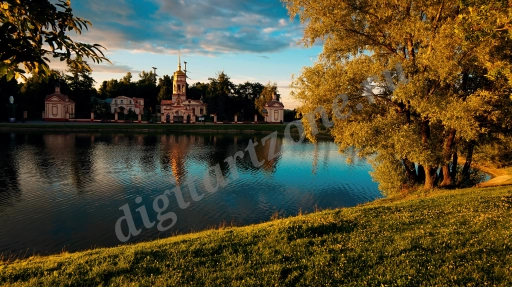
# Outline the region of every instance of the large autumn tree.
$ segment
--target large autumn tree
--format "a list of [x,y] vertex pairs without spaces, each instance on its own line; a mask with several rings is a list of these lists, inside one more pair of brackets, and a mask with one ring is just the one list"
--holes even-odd
[[0,2],[0,78],[4,77],[8,79],[23,77],[25,72],[40,74],[47,76],[51,74],[49,67],[50,58],[56,58],[62,61],[67,61],[67,65],[73,65],[90,70],[86,62],[82,60],[88,58],[94,62],[109,61],[104,56],[100,44],[89,44],[75,41],[69,36],[69,32],[81,33],[83,29],[87,29],[92,24],[86,20],[73,15],[70,0],[51,1],[47,0],[11,0]]
[[[323,108],[333,121],[332,134],[342,150],[355,147],[364,155],[373,155],[374,171],[373,175],[384,192],[394,192],[404,187],[422,184],[427,190],[437,186],[453,186],[468,178],[474,147],[499,134],[507,134],[511,127],[512,44],[510,31],[512,10],[509,1],[485,0],[468,1],[424,0],[397,1],[393,0],[283,0],[293,19],[298,15],[305,26],[303,41],[307,47],[320,41],[323,45],[323,51],[314,66],[304,68],[299,76],[294,79],[294,96],[303,103],[298,110],[301,115],[315,114],[315,117],[305,117],[303,121],[308,136],[314,140],[314,123],[310,119],[320,120],[319,106]],[[345,100],[333,105],[336,98]],[[458,163],[462,157],[465,162],[461,167]]]

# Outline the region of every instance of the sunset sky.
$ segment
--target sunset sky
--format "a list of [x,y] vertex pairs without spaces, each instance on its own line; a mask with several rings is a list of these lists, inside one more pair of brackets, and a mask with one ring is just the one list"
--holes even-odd
[[[147,71],[156,66],[158,76],[171,75],[177,69],[178,53],[181,49],[182,61],[187,61],[189,84],[197,82],[207,82],[209,77],[215,77],[218,72],[223,71],[237,84],[248,81],[266,83],[270,81],[278,84],[286,108],[294,108],[297,103],[289,97],[289,90],[292,74],[299,74],[302,67],[312,65],[321,51],[321,46],[306,48],[297,42],[302,38],[303,28],[298,19],[290,20],[286,9],[279,0],[242,0],[236,1],[214,0],[110,0],[81,0],[72,2],[72,7],[75,15],[91,21],[94,25],[76,39],[90,43],[99,43],[108,49],[106,55],[114,64],[92,65],[97,87],[102,81],[114,78],[119,79],[129,71],[133,74],[133,80],[138,80],[138,74],[143,70]],[[65,69],[61,62],[52,66],[58,69]]]

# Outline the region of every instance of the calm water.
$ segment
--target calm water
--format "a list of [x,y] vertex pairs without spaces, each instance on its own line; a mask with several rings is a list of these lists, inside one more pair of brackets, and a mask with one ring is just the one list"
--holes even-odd
[[[346,157],[340,155],[335,144],[331,142],[307,143],[293,145],[285,139],[278,137],[276,149],[282,151],[282,155],[270,161],[266,160],[261,167],[254,167],[247,152],[242,160],[237,161],[239,178],[234,180],[225,159],[246,148],[250,140],[259,141],[261,136],[220,135],[216,134],[178,134],[168,135],[122,134],[34,133],[30,134],[0,133],[0,254],[11,256],[56,253],[63,250],[74,251],[95,247],[113,246],[121,244],[115,233],[116,222],[123,214],[119,207],[129,204],[134,223],[142,232],[128,242],[134,242],[170,236],[174,234],[200,230],[225,223],[243,225],[268,221],[275,212],[285,216],[311,211],[316,207],[322,209],[352,206],[381,197],[376,185],[369,176],[370,165],[355,156],[349,165]],[[169,195],[169,206],[164,212],[171,211],[176,214],[176,222],[167,232],[160,232],[157,227],[145,228],[140,213],[135,210],[144,204],[150,221],[156,221],[157,215],[153,208],[153,200],[179,184],[182,188],[184,201],[191,203],[187,208],[181,209],[174,194]],[[231,182],[213,194],[204,189],[203,178],[206,171],[219,163],[224,177]],[[185,184],[187,180],[195,183],[198,194],[205,194],[201,200],[194,201]],[[260,144],[255,149],[259,159],[268,158],[269,148]],[[134,200],[140,196],[143,201],[139,204]],[[123,223],[124,233],[128,233],[127,225]],[[210,173],[212,181],[215,184],[214,173]]]

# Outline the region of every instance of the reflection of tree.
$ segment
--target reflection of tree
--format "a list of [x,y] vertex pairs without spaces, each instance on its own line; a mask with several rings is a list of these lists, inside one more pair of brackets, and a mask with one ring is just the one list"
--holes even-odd
[[9,143],[7,146],[0,144],[0,213],[8,206],[13,206],[21,197],[21,192],[18,179],[19,175],[14,152],[17,142],[17,136],[13,134],[0,133],[0,143]]
[[273,153],[275,154],[280,152],[282,150],[283,138],[277,136],[275,146],[273,148],[271,144],[271,140],[267,139],[264,146],[261,144],[261,138],[259,142],[255,149],[256,153],[260,161],[265,160],[261,168],[268,173],[273,173],[276,171],[277,165],[282,156],[278,156],[274,158],[269,160],[269,156],[272,156],[271,152],[272,147],[274,150]]
[[318,150],[318,143],[315,143],[314,146],[313,160],[312,167],[312,173],[316,175],[316,174],[318,167],[318,159],[319,155]]
[[94,137],[90,135],[70,134],[48,134],[30,136],[34,139],[33,145],[39,150],[35,155],[36,165],[40,172],[41,176],[51,182],[58,178],[64,178],[69,175],[69,179],[78,190],[84,190],[87,184],[94,180],[92,174],[93,166],[93,162],[91,158],[93,149],[92,148]]
[[89,183],[95,179],[92,178],[93,164],[91,157],[93,150],[93,144],[92,140],[95,138],[88,135],[82,135],[80,136],[75,136],[74,149],[70,149],[70,165],[71,177],[73,182],[75,186],[79,191],[85,189],[87,183]]
[[[260,168],[267,172],[274,173],[277,166],[280,156],[268,160],[271,150],[270,139],[267,139],[264,147],[260,140],[266,136],[251,136],[253,137],[239,135],[235,136],[229,135],[206,135],[205,138],[204,144],[213,146],[207,156],[209,166],[220,164],[224,177],[229,173],[229,167],[225,160],[226,159],[233,156],[238,152],[242,150],[245,154],[243,159],[237,159],[236,163],[239,171],[249,171],[256,170]],[[265,161],[261,167],[254,167],[250,158],[249,154],[246,150],[249,143],[249,139],[258,144],[256,145],[255,151],[259,161]],[[274,153],[281,151],[283,140],[282,138],[278,137],[275,144]]]
[[155,148],[157,145],[158,141],[158,137],[154,135],[148,135],[143,137],[143,149],[142,154],[140,158],[142,167],[145,172],[152,172],[156,170],[156,166],[155,164],[157,156],[157,150],[156,152]]

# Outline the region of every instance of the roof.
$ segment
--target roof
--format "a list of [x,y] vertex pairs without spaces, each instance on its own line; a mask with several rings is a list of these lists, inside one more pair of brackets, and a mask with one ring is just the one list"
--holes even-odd
[[186,75],[183,71],[179,70],[174,73],[176,74],[186,76]]
[[110,104],[113,102],[113,98],[108,98],[104,100],[105,103]]
[[284,105],[281,102],[273,100],[268,102],[267,102],[265,106],[266,107],[283,107],[284,109]]
[[172,100],[162,100],[161,103],[161,105],[172,105]]
[[122,95],[114,98],[115,99],[128,99],[131,100],[136,98],[132,98]]
[[74,103],[75,102],[71,100],[68,96],[58,93],[54,93],[52,94],[51,94],[47,96],[46,95],[45,101],[46,101],[53,97],[57,97],[58,98],[62,101]]

